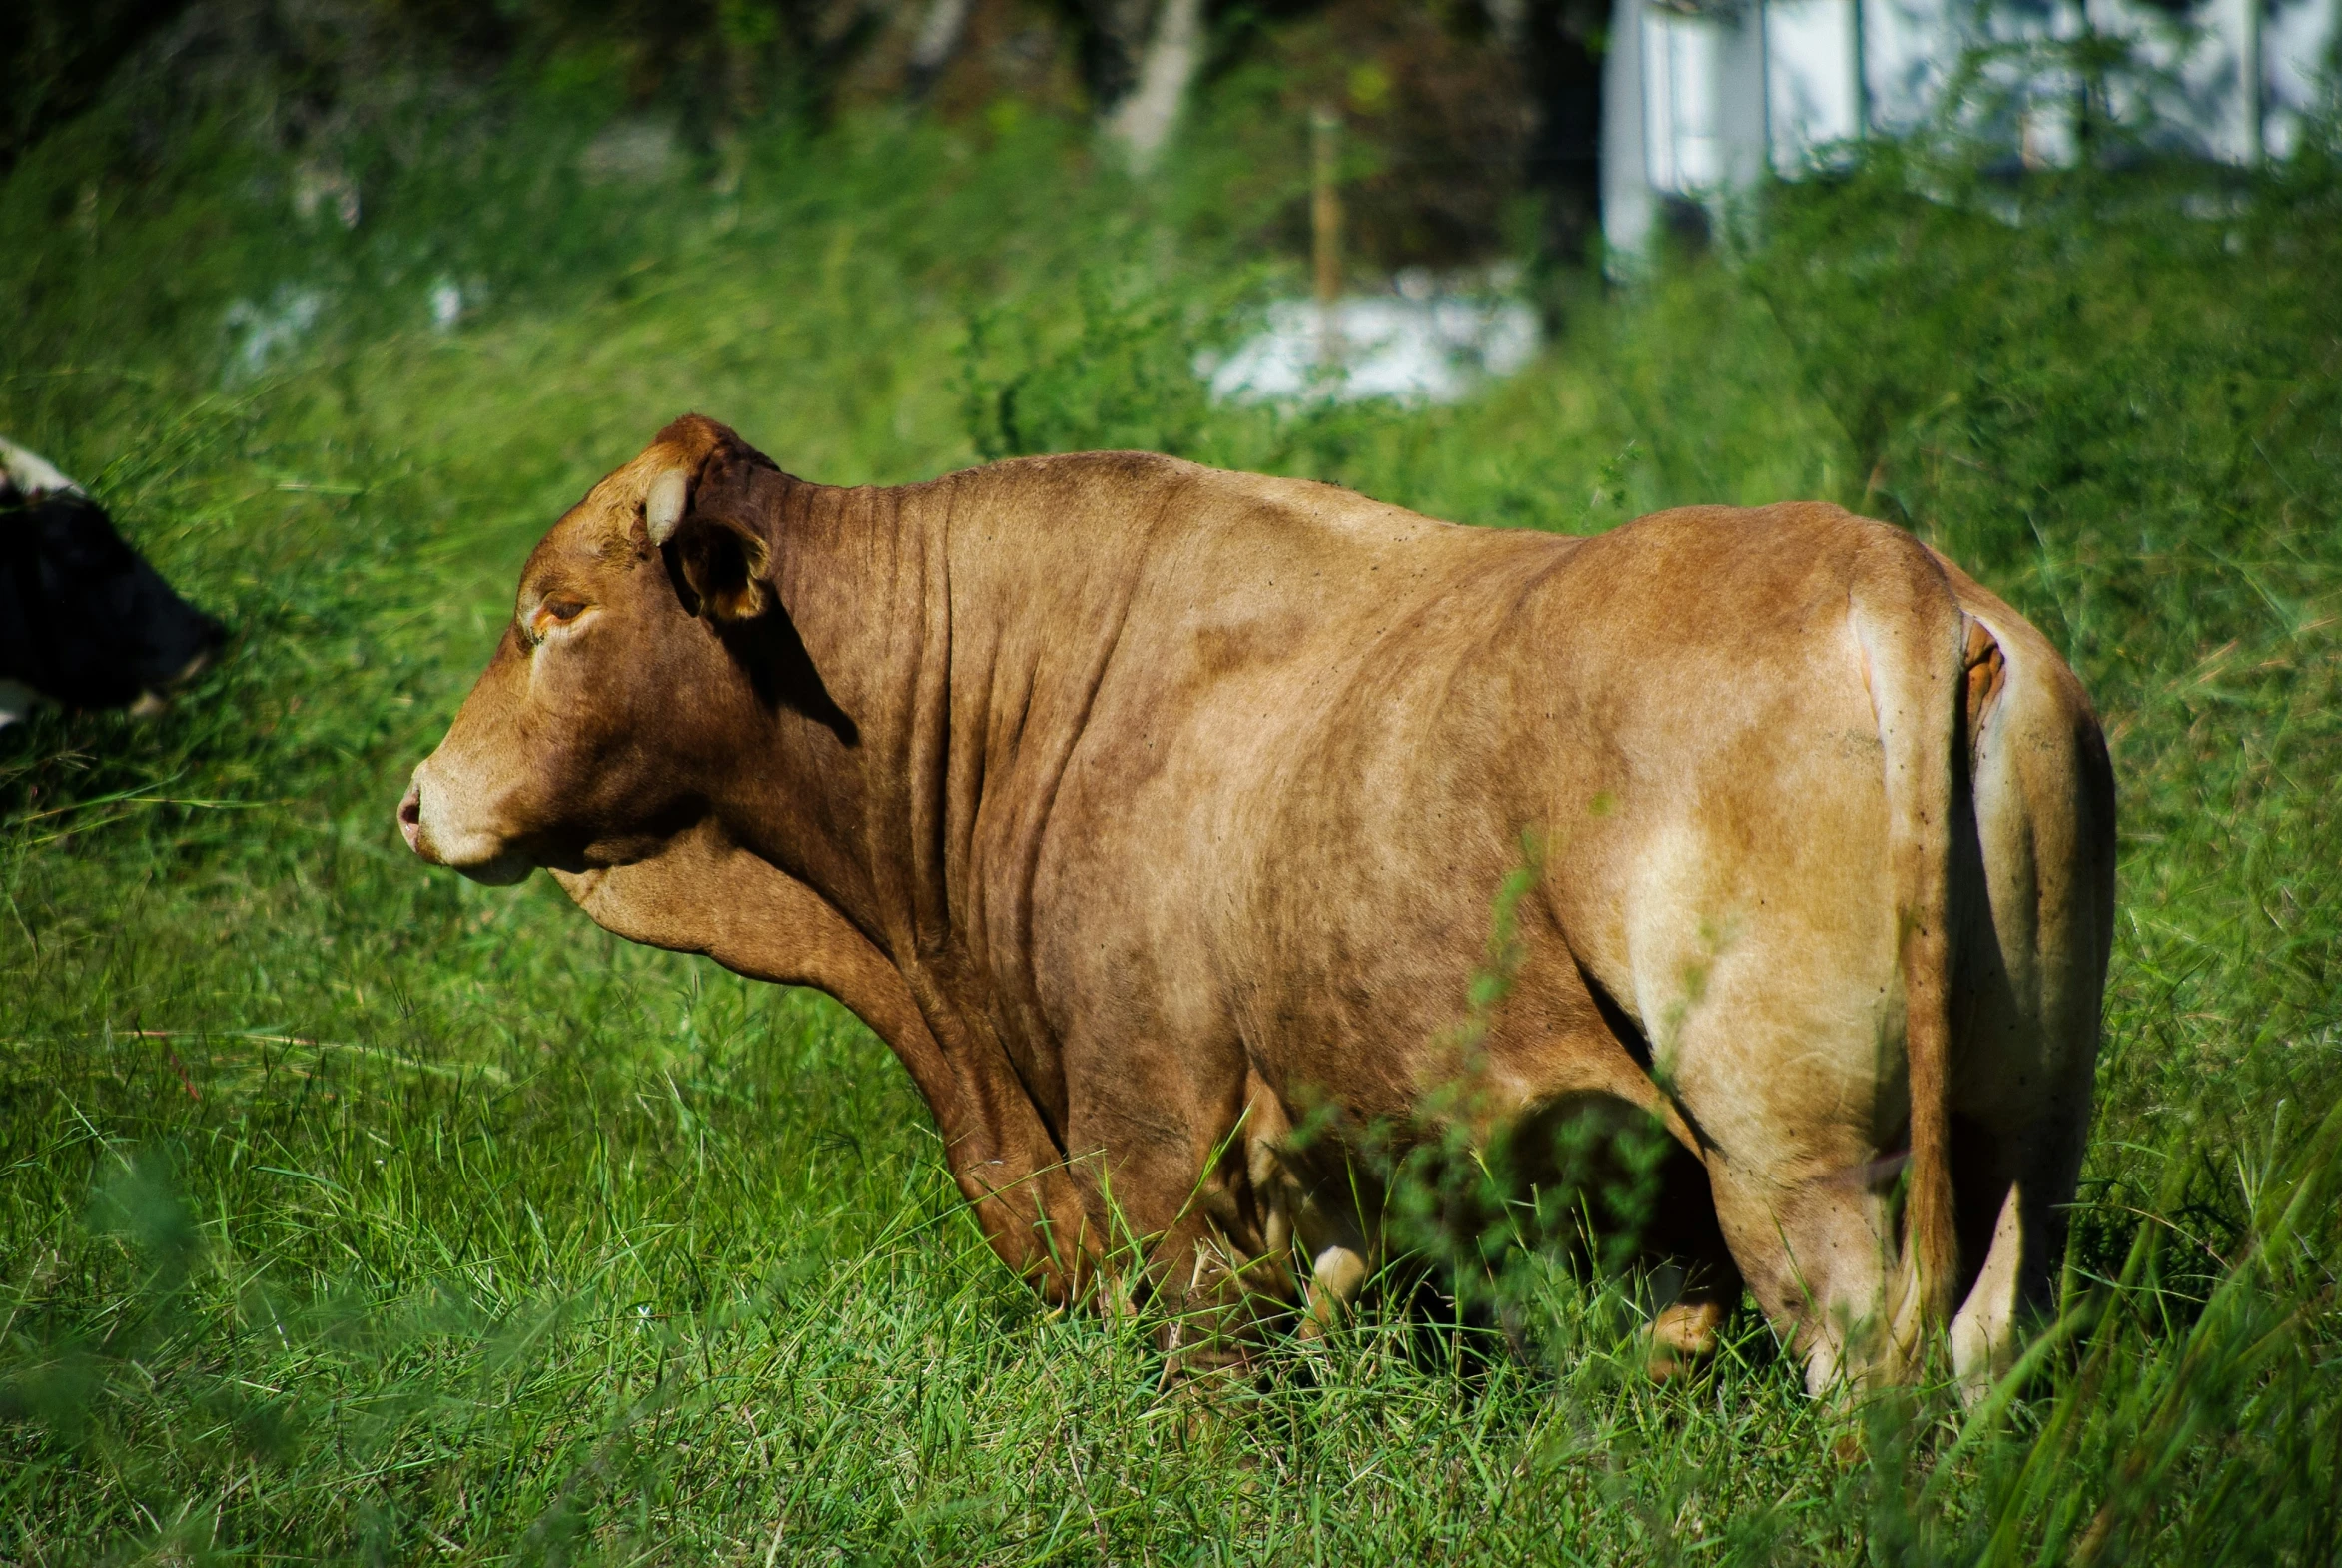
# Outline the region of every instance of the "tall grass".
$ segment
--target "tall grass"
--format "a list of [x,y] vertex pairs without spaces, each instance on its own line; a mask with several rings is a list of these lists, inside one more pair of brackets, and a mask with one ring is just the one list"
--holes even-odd
[[[168,575],[238,628],[235,656],[160,722],[46,713],[0,752],[0,1561],[462,1558],[467,1560],[2334,1562],[2342,1544],[2342,1327],[2336,1301],[2342,912],[2342,182],[2313,156],[2212,201],[2179,176],[2068,177],[1983,201],[1888,151],[1843,184],[1773,193],[1740,247],[1577,310],[1543,361],[1465,407],[1284,412],[1211,406],[1183,372],[1287,274],[1201,186],[1136,190],[1043,119],[957,132],[864,119],[816,142],[777,134],[658,187],[592,186],[574,173],[587,125],[518,109],[445,157],[387,164],[357,231],[287,219],[287,172],[223,136],[133,181],[111,174],[103,124],[38,150],[1,189],[0,297],[23,328],[0,345],[0,428],[91,482]],[[2018,1377],[1970,1412],[1937,1389],[1863,1407],[1810,1400],[1752,1311],[1700,1377],[1656,1386],[1641,1375],[1629,1296],[1552,1261],[1531,1263],[1525,1358],[1435,1314],[1375,1310],[1203,1411],[1160,1396],[1146,1326],[1051,1315],[997,1266],[961,1210],[912,1088],[881,1046],[835,1005],[605,938],[544,883],[485,890],[414,864],[389,810],[490,647],[524,550],[565,503],[684,407],[722,416],[795,471],[830,481],[907,480],[1006,450],[1126,442],[1332,479],[1457,520],[1590,532],[1662,503],[1823,495],[1915,526],[2050,630],[2102,705],[2122,791],[2121,913],[2094,1132],[2059,1315]],[[243,360],[230,309],[316,296],[315,325],[257,371]],[[430,327],[428,289],[450,277],[474,304],[450,332]]]

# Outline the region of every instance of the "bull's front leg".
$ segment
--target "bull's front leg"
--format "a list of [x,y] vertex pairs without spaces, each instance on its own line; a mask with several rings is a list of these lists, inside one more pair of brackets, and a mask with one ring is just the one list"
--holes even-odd
[[[1247,1160],[1252,1190],[1264,1216],[1266,1255],[1289,1263],[1298,1280],[1303,1314],[1296,1330],[1305,1339],[1320,1338],[1354,1306],[1379,1261],[1379,1188],[1337,1154],[1294,1148],[1289,1128],[1270,1102],[1256,1122],[1256,1135],[1249,1140]],[[1254,1103],[1260,1106],[1266,1097],[1256,1091]]]
[[[1321,1228],[1270,1151],[1286,1127],[1271,1098],[1259,1092],[1238,1053],[1204,1058],[1217,1072],[1197,1072],[1198,1053],[1126,1049],[1108,1059],[1075,1046],[1068,1050],[1069,1138],[1097,1225],[1110,1239],[1108,1267],[1117,1276],[1100,1295],[1102,1308],[1143,1307],[1156,1322],[1167,1387],[1246,1370],[1267,1331],[1290,1322],[1304,1298],[1329,1318],[1332,1306],[1295,1265],[1294,1239],[1314,1237]],[[1364,1268],[1351,1277],[1335,1266],[1342,1291],[1353,1294]]]

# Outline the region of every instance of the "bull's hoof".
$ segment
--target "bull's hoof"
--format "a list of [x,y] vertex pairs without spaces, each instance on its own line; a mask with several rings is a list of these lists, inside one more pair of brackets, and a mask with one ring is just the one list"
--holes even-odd
[[1660,1310],[1652,1322],[1646,1368],[1656,1382],[1690,1375],[1706,1365],[1716,1350],[1725,1307],[1714,1301],[1676,1302]]

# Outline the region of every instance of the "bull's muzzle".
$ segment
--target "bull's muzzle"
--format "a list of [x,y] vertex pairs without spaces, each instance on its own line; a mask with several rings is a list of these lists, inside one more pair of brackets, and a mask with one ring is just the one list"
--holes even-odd
[[428,761],[418,766],[395,813],[402,837],[413,852],[430,863],[450,867],[471,880],[492,885],[507,885],[523,879],[535,866],[526,854],[492,835],[476,831],[448,830],[444,821],[446,803],[437,797],[443,792],[426,789]]

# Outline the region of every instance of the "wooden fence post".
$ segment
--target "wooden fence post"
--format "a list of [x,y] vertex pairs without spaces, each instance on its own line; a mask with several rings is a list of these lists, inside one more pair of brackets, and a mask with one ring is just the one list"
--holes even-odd
[[1331,107],[1319,104],[1311,114],[1312,171],[1313,181],[1311,206],[1314,294],[1320,316],[1321,360],[1332,364],[1340,353],[1337,313],[1342,284],[1341,232],[1343,215],[1337,182],[1341,119]]

